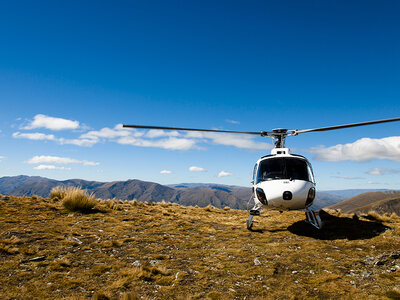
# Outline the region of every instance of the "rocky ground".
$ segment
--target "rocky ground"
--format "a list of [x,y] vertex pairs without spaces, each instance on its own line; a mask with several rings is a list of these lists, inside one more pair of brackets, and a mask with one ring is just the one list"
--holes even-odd
[[244,222],[247,216],[245,211],[226,209],[187,207],[165,203],[147,203],[103,201],[89,214],[67,212],[58,201],[36,197],[28,198],[0,196],[0,299],[74,298],[117,299],[155,299],[198,298],[221,299],[268,298],[292,299],[299,298],[317,299],[324,298],[338,299],[351,298],[400,299],[400,220],[397,216],[385,217],[374,214],[362,216],[342,215],[335,211],[321,212],[321,216],[325,223],[325,228],[319,231],[304,222],[304,213],[298,211],[282,213],[267,210],[258,218],[253,231],[247,231]]

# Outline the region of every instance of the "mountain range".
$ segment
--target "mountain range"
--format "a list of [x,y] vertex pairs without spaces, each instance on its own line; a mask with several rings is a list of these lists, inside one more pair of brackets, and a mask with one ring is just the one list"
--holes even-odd
[[35,195],[43,197],[48,197],[52,188],[60,185],[67,186],[79,186],[90,193],[94,193],[96,197],[104,199],[116,198],[122,200],[136,200],[142,202],[159,202],[163,201],[181,204],[187,206],[195,206],[204,207],[211,205],[220,208],[227,206],[236,209],[246,209],[251,192],[251,188],[211,184],[180,184],[167,186],[152,182],[148,182],[134,179],[123,181],[104,182],[90,181],[79,179],[73,179],[61,181],[42,177],[20,175],[22,176],[4,177],[0,177],[0,193],[9,195],[20,196],[31,196]]
[[[35,195],[43,197],[48,197],[52,188],[60,185],[67,186],[79,186],[99,198],[106,199],[114,198],[124,200],[131,200],[135,199],[141,202],[160,202],[162,201],[176,203],[187,206],[194,206],[205,207],[211,205],[220,208],[227,206],[236,209],[246,209],[251,195],[251,187],[246,187],[205,183],[185,183],[166,185],[134,179],[123,181],[104,182],[81,180],[83,179],[71,179],[62,181],[36,176],[31,176],[19,175],[21,176],[0,177],[0,194],[19,196],[31,196]],[[335,208],[333,205],[363,193],[376,193],[365,197],[370,198],[379,197],[375,200],[384,200],[381,196],[388,192],[381,190],[353,189],[350,190],[317,191],[317,195],[312,208],[319,209],[329,206]],[[358,207],[357,203],[364,205],[369,204],[356,200],[351,206],[353,208]]]

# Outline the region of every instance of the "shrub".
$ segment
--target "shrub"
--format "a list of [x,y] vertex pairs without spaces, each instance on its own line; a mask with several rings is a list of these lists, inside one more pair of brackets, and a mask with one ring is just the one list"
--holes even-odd
[[63,199],[65,196],[68,188],[65,186],[57,186],[53,188],[52,189],[50,193],[50,198],[53,199],[57,198],[59,199]]
[[93,193],[89,194],[87,191],[83,190],[79,187],[67,187],[66,190],[65,195],[63,198],[63,206],[67,209],[71,211],[74,211],[87,212],[93,208],[97,204],[97,200],[95,198]]

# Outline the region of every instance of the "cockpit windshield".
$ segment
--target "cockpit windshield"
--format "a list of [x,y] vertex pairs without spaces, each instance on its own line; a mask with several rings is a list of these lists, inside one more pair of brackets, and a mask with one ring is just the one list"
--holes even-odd
[[311,169],[306,160],[298,158],[289,157],[281,158],[271,158],[261,161],[258,169],[256,183],[258,183],[262,181],[271,180],[285,179],[294,180],[294,179],[307,181],[313,181],[312,173]]

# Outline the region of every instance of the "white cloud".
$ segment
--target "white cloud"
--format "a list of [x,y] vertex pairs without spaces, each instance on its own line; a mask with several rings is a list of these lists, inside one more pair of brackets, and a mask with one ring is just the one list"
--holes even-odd
[[384,168],[373,168],[373,169],[367,172],[366,173],[370,175],[380,175],[391,174],[395,174],[400,173],[400,169]]
[[23,128],[24,129],[29,129],[44,128],[52,130],[65,130],[69,129],[70,130],[79,128],[79,122],[66,119],[47,116],[42,114],[39,114],[33,117],[35,118],[30,122],[31,123]]
[[70,139],[58,138],[53,135],[54,134],[33,133],[24,133],[16,132],[11,135],[15,138],[19,138],[33,140],[48,140],[56,142],[63,145],[66,144],[70,144],[80,146],[91,146],[99,141],[91,139]]
[[0,163],[1,161],[1,160],[5,158],[4,156],[0,156]]
[[177,137],[181,135],[176,131],[167,131],[167,132],[163,130],[157,130],[153,129],[148,131],[145,136],[149,138],[169,137]]
[[[128,136],[137,134],[137,132],[124,129],[121,124],[117,124],[114,128],[115,129],[111,129],[106,127],[98,131],[90,131],[80,136],[80,139],[89,139],[96,140],[100,138],[109,139],[120,137]],[[143,132],[138,134],[143,135]]]
[[356,161],[366,161],[374,159],[387,159],[396,161],[400,161],[400,136],[395,136],[379,139],[363,138],[358,140],[353,143],[345,144],[340,144],[330,147],[311,148],[308,152],[315,153],[315,160],[328,161],[343,161],[347,160]]
[[166,149],[171,150],[187,150],[195,148],[200,148],[196,146],[196,141],[188,139],[176,138],[171,138],[159,140],[148,140],[133,138],[135,137],[123,137],[116,141],[120,144],[136,146],[143,147],[153,147]]
[[226,122],[233,124],[240,124],[240,122],[239,121],[231,120],[227,119]]
[[173,172],[169,170],[162,170],[161,172],[160,170],[160,174],[170,174]]
[[360,180],[365,178],[360,177],[344,176],[332,176],[330,177],[336,178],[350,180]]
[[233,174],[229,172],[225,171],[221,171],[220,173],[219,171],[218,178],[230,176],[233,176]]
[[189,171],[192,172],[206,172],[206,170],[204,168],[195,166],[191,166],[190,168],[189,166]]
[[49,164],[47,163],[60,164],[81,164],[87,166],[96,166],[100,164],[97,162],[88,161],[84,160],[79,160],[66,157],[51,156],[47,156],[41,155],[43,156],[35,156],[28,160],[27,163],[32,164],[38,164],[42,163]]
[[34,169],[39,170],[71,170],[71,168],[62,167],[51,165],[41,165],[34,167]]
[[271,144],[265,143],[255,142],[252,136],[241,134],[218,133],[208,132],[188,132],[186,135],[187,138],[210,139],[212,143],[219,145],[232,146],[243,149],[260,149],[264,150],[273,148]]
[[60,144],[64,145],[65,144],[69,144],[79,146],[85,146],[89,147],[97,143],[98,141],[99,140],[89,139],[67,139],[61,138],[57,140]]
[[36,133],[24,133],[16,132],[11,135],[15,138],[21,138],[33,140],[49,140],[56,141],[57,139],[54,135],[50,134]]
[[371,185],[373,185],[380,184],[378,182],[368,181],[367,183]]

